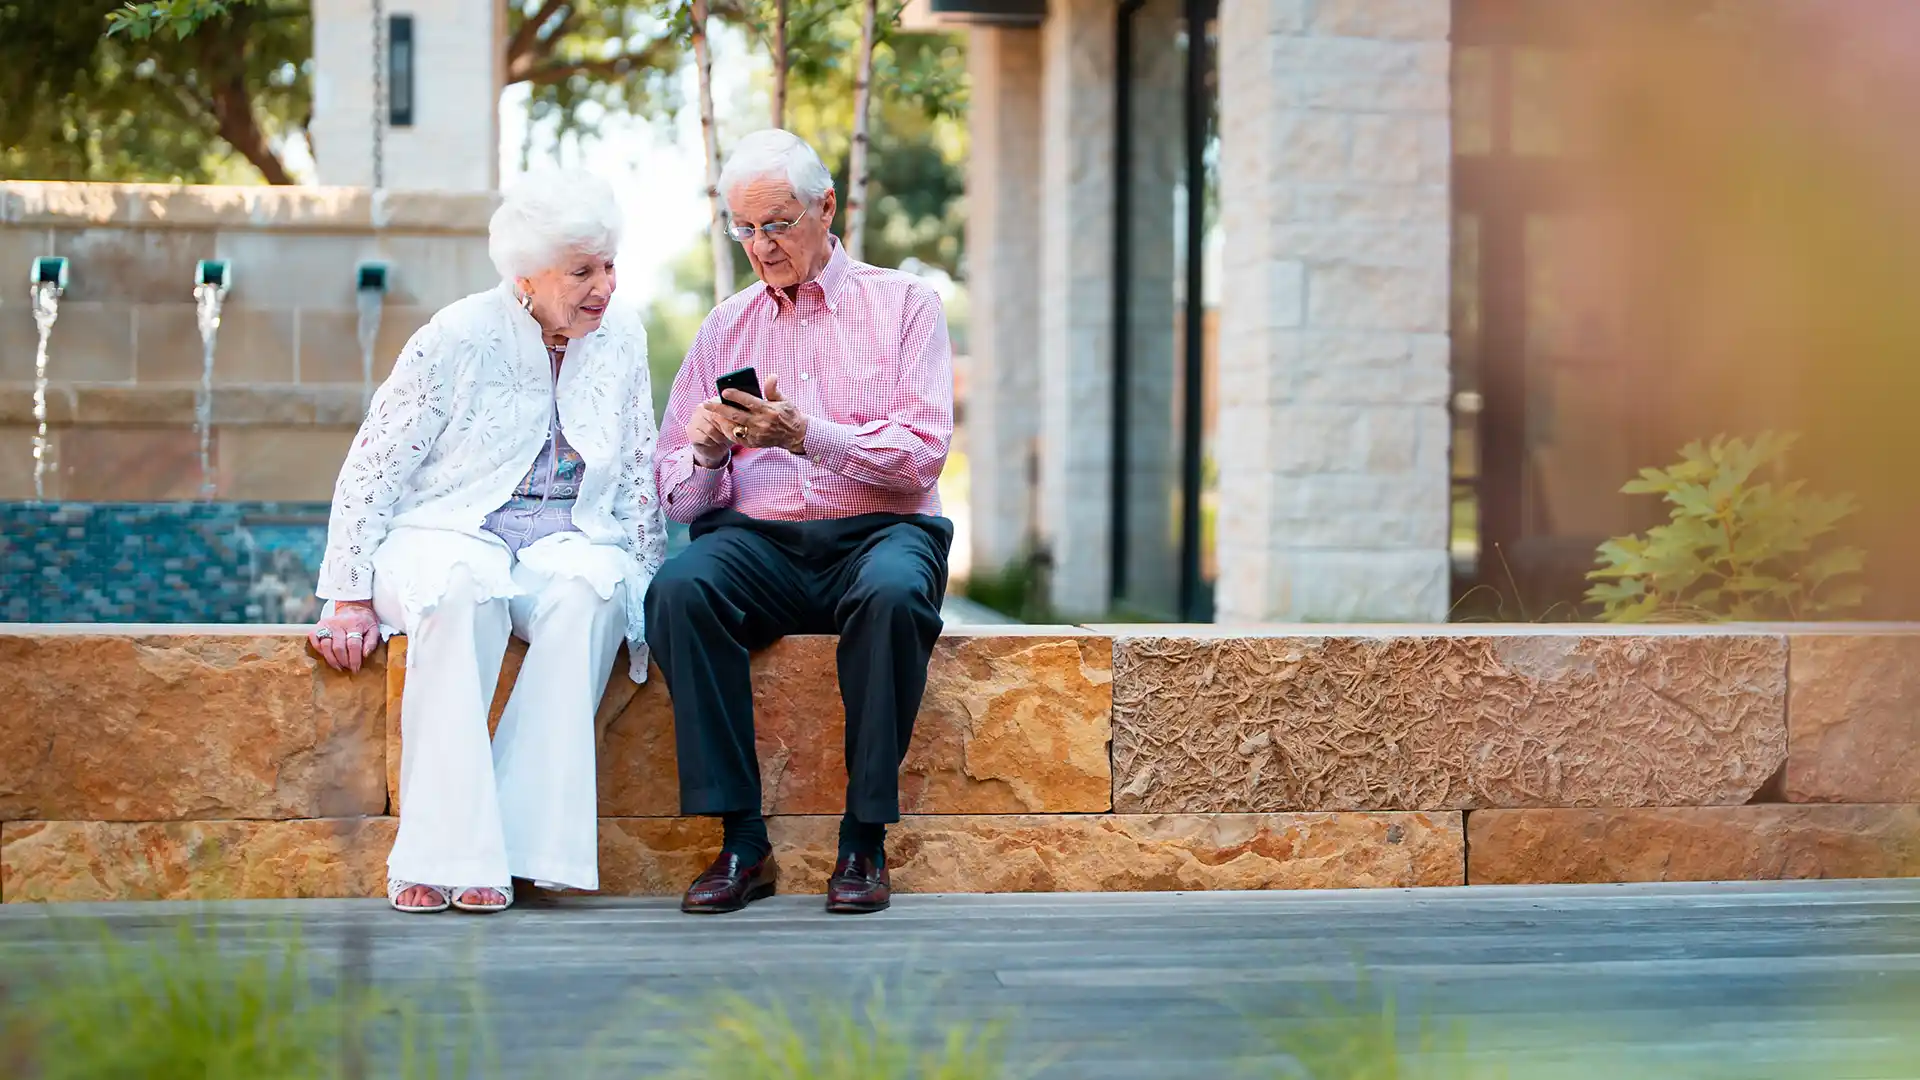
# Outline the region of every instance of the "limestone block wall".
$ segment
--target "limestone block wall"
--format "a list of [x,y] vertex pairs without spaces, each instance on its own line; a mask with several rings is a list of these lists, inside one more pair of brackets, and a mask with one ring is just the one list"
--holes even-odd
[[[943,636],[902,783],[904,819],[889,846],[896,887],[904,892],[1245,889],[1920,875],[1920,784],[1910,750],[1920,737],[1920,626],[1785,626],[1637,629],[1282,627],[1220,631],[1147,626],[1003,628]],[[323,669],[291,626],[84,629],[0,625],[0,901],[380,895],[396,820],[405,685],[404,638],[355,677]],[[704,866],[719,838],[712,821],[677,817],[671,704],[657,675],[635,687],[618,664],[600,713],[600,842],[604,892],[673,896]],[[832,639],[797,637],[755,657],[759,760],[785,889],[820,889],[830,867],[844,779]],[[496,716],[518,667],[517,649],[501,675]]]
[[1219,383],[1235,390],[1220,402],[1218,452],[1223,499],[1218,527],[1220,621],[1441,621],[1448,605],[1448,474],[1449,0],[1222,0],[1220,33],[1221,203],[1226,235]]
[[498,281],[486,254],[486,224],[494,203],[491,195],[369,193],[363,190],[0,183],[0,501],[32,497],[32,395],[36,334],[27,295],[27,268],[36,255],[67,256],[72,280],[51,337],[48,408],[54,457],[45,483],[48,500],[141,501],[196,497],[201,481],[194,409],[203,360],[192,293],[193,268],[200,259],[230,259],[236,281],[223,314],[214,363],[213,453],[217,499],[272,501],[325,500],[363,406],[362,361],[354,287],[354,268],[363,259],[384,260],[392,269],[375,345],[375,380],[383,377],[406,339],[442,305]]
[[410,15],[414,24],[413,125],[390,127],[385,106],[392,93],[391,73],[387,73],[386,96],[375,100],[375,64],[387,65],[375,35],[375,4],[370,0],[315,0],[313,7],[314,43],[314,110],[311,126],[319,183],[332,186],[375,187],[374,146],[380,139],[381,185],[385,190],[485,192],[499,187],[499,99],[504,80],[506,6],[493,0],[392,0],[382,5],[384,16]]

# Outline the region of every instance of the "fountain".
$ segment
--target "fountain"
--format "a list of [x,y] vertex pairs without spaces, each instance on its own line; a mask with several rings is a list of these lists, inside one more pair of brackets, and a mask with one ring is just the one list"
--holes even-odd
[[385,262],[370,261],[360,263],[356,270],[356,298],[358,339],[362,354],[363,378],[363,414],[370,406],[374,390],[374,363],[376,342],[383,308],[384,297],[388,287],[388,266]]
[[202,260],[196,265],[194,290],[198,328],[203,344],[203,365],[201,382],[196,401],[196,428],[200,441],[201,497],[209,500],[216,490],[210,455],[211,444],[213,377],[217,334],[221,321],[221,309],[232,284],[231,266],[226,260]]
[[48,459],[47,402],[49,336],[57,318],[59,301],[68,284],[68,261],[63,257],[42,256],[33,261],[30,276],[32,310],[38,333],[33,404],[33,413],[37,428],[33,449],[35,502],[45,501],[44,478]]

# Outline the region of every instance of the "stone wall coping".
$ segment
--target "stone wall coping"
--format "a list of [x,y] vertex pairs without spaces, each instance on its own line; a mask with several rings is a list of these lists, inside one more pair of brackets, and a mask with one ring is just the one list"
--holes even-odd
[[0,224],[45,227],[98,227],[228,229],[299,232],[375,232],[484,234],[499,197],[493,193],[418,191],[376,191],[364,188],[122,184],[33,181],[0,182]]

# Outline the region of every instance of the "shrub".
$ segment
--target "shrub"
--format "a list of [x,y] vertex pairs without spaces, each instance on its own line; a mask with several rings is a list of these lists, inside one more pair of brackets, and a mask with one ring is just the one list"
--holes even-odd
[[1862,571],[1865,556],[1858,549],[1822,543],[1857,507],[1851,495],[1824,497],[1806,491],[1803,481],[1785,479],[1783,464],[1796,436],[1766,432],[1751,441],[1723,436],[1683,448],[1680,462],[1665,469],[1648,468],[1620,490],[1629,495],[1659,495],[1671,507],[1669,521],[1646,532],[1610,540],[1600,546],[1587,600],[1602,606],[1601,619],[1613,622],[1797,619],[1858,607],[1865,595],[1861,584],[1841,580]]

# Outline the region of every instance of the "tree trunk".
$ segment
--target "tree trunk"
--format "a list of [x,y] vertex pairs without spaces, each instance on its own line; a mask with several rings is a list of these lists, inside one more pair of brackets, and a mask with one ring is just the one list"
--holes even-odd
[[[250,88],[240,58],[244,56],[245,35],[251,24],[247,11],[241,11],[233,16],[232,41],[224,43],[211,34],[200,35],[201,70],[209,74],[203,100],[215,123],[216,133],[260,172],[270,185],[292,185],[296,183],[260,126],[252,104]],[[236,42],[242,43],[239,48],[225,51]]]
[[863,260],[868,176],[869,123],[873,58],[876,40],[878,0],[863,0],[863,32],[859,64],[856,70],[854,112],[847,184],[847,224],[845,228],[845,244],[848,255],[855,260]]
[[773,81],[771,118],[773,128],[785,128],[789,59],[788,46],[789,0],[776,0],[772,47]]
[[710,233],[714,264],[715,304],[720,303],[733,293],[733,265],[730,238],[726,235],[723,197],[719,189],[721,162],[712,92],[712,61],[707,32],[709,11],[707,0],[691,0],[692,42],[698,75],[698,90],[711,216]]

